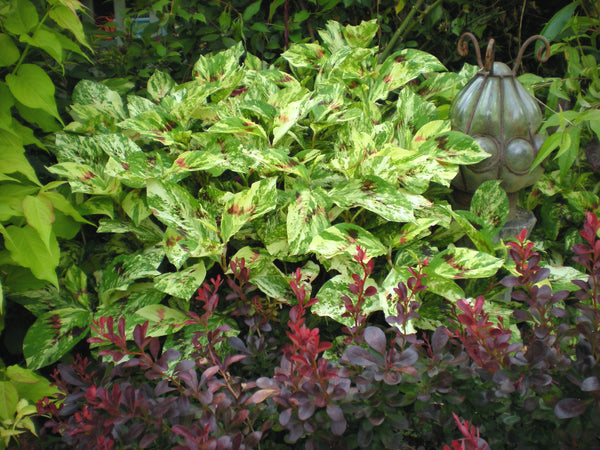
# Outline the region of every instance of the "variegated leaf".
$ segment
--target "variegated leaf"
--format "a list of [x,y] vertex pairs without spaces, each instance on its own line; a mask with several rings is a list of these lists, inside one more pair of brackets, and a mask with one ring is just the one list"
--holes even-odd
[[236,194],[224,204],[224,211],[221,220],[221,235],[223,242],[227,242],[244,224],[251,221],[255,218],[275,209],[277,202],[276,178],[269,178],[253,183],[250,188]]
[[398,222],[411,222],[414,218],[414,210],[430,206],[430,202],[422,196],[409,193],[401,189],[396,188],[377,176],[368,176],[362,180],[354,178],[341,183],[332,189],[329,193],[330,198],[338,205],[345,208],[354,207],[362,207],[379,215],[387,220]]
[[307,185],[299,184],[295,188],[295,201],[291,202],[288,208],[287,221],[287,239],[289,243],[289,250],[291,255],[299,255],[307,252],[314,237],[318,235],[330,226],[330,222],[327,215],[327,211],[331,205],[331,201],[323,190],[319,188],[310,189]]
[[357,225],[349,223],[341,223],[330,227],[314,238],[309,246],[309,250],[325,258],[332,258],[337,255],[344,253],[349,256],[354,256],[356,253],[356,247],[359,245],[366,250],[368,257],[372,258],[387,253],[386,247],[381,244],[381,242],[370,233]]
[[203,262],[201,262],[176,272],[168,273],[161,275],[155,279],[155,285],[156,289],[178,298],[189,300],[204,280],[206,273],[206,269]]

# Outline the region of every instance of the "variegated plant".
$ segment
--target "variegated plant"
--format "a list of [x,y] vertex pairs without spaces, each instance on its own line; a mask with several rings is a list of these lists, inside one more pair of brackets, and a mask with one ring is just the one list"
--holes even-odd
[[[454,212],[444,198],[460,164],[473,164],[487,157],[471,137],[451,130],[447,116],[450,99],[474,72],[468,65],[460,74],[448,73],[435,56],[407,48],[378,63],[377,48],[370,46],[378,25],[373,21],[345,28],[333,21],[320,33],[321,43],[293,44],[278,66],[267,67],[239,45],[218,54],[202,56],[195,64],[192,81],[178,85],[167,73],[155,72],[144,90],[124,97],[104,84],[84,80],[75,88],[71,110],[73,121],[57,136],[54,151],[59,163],[48,169],[69,184],[79,212],[98,227],[85,235],[103,244],[76,247],[62,265],[66,290],[84,301],[68,301],[62,292],[51,290],[57,322],[37,321],[27,335],[24,352],[31,368],[52,363],[68,350],[67,339],[59,352],[47,350],[62,337],[79,332],[95,315],[127,316],[128,328],[150,319],[149,335],[173,334],[184,321],[189,299],[208,274],[227,271],[227,261],[244,258],[252,281],[271,302],[289,302],[289,275],[299,266],[308,278],[326,272],[329,277],[314,294],[321,300],[314,312],[344,323],[342,300],[357,264],[352,258],[359,244],[370,257],[381,257],[381,277],[369,281],[382,293],[368,299],[367,311],[388,310],[386,294],[409,275],[404,268],[429,253],[428,284],[434,293],[455,300],[465,295],[455,279],[492,276],[504,262],[494,256],[493,229],[505,216],[507,207],[489,218],[484,211]],[[476,250],[451,245],[459,235],[466,233],[476,244]],[[482,230],[473,228],[473,220],[481,222]],[[487,185],[493,196],[499,190]]]

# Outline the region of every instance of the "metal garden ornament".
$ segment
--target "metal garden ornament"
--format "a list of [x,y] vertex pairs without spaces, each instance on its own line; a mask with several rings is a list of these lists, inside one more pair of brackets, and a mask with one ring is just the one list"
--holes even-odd
[[517,210],[516,201],[518,191],[535,183],[542,176],[543,169],[539,165],[531,170],[532,165],[544,141],[544,137],[538,133],[543,117],[537,101],[516,78],[516,74],[527,46],[535,40],[542,40],[544,45],[539,48],[536,54],[538,61],[544,62],[548,59],[550,52],[549,42],[542,36],[536,35],[523,42],[512,70],[504,63],[494,61],[494,39],[489,41],[483,63],[477,38],[472,33],[464,33],[459,40],[458,47],[459,54],[465,57],[468,53],[468,39],[473,42],[480,70],[470,82],[459,92],[452,105],[450,112],[452,128],[463,132],[473,137],[490,156],[477,164],[461,167],[459,175],[453,180],[453,185],[456,189],[469,196],[486,180],[501,180],[501,185],[508,195],[510,207],[509,222],[517,219],[520,223],[529,212],[530,216],[523,225],[529,229],[536,221],[531,212]]

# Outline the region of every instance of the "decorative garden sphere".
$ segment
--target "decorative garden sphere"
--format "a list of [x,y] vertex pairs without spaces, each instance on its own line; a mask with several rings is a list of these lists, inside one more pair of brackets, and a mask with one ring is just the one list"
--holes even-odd
[[536,182],[542,174],[543,170],[539,164],[533,171],[531,168],[544,140],[538,133],[543,118],[541,110],[536,100],[522,85],[516,78],[516,73],[526,47],[534,40],[541,39],[545,45],[546,54],[541,56],[542,46],[537,55],[539,61],[547,61],[549,54],[549,43],[544,37],[538,35],[530,37],[521,48],[512,71],[506,64],[494,61],[494,39],[487,46],[485,66],[482,62],[477,39],[470,33],[464,33],[459,41],[459,53],[464,56],[468,51],[467,37],[474,43],[479,65],[481,69],[475,76],[459,93],[451,106],[450,115],[452,128],[463,132],[473,137],[490,157],[474,165],[462,166],[459,174],[453,181],[454,188],[471,194],[486,180],[502,180],[501,185],[508,195]]

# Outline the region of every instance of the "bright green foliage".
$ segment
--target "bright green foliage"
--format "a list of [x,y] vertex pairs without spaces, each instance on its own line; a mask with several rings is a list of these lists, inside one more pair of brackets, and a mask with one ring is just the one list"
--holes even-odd
[[38,414],[35,403],[45,397],[50,397],[57,392],[56,388],[50,386],[49,381],[30,370],[14,365],[0,368],[0,449],[11,448],[9,445],[13,439],[18,440],[18,436],[26,432],[36,433],[35,427],[32,417]]
[[[415,257],[415,245],[435,227],[448,228],[453,212],[443,201],[435,205],[427,193],[434,184],[448,187],[460,164],[474,164],[487,156],[470,137],[451,130],[445,116],[449,99],[444,93],[467,82],[468,71],[451,77],[435,57],[417,50],[401,50],[379,65],[375,48],[370,46],[377,30],[373,21],[346,28],[333,21],[320,33],[322,44],[296,44],[283,54],[292,72],[262,67],[259,60],[245,54],[240,44],[215,55],[202,56],[194,65],[194,80],[178,85],[167,73],[157,71],[148,80],[146,97],[132,94],[122,97],[104,84],[82,80],[73,91],[72,121],[56,138],[54,150],[58,163],[48,169],[68,182],[73,192],[80,195],[80,210],[100,214],[98,232],[110,237],[95,273],[97,282],[86,290],[100,315],[129,313],[128,326],[149,319],[154,334],[172,334],[185,319],[179,308],[189,309],[187,302],[215,264],[226,270],[227,254],[246,261],[253,283],[274,302],[289,298],[289,274],[281,270],[281,263],[308,264],[310,259],[318,261],[321,267],[311,263],[316,276],[321,269],[339,272],[314,295],[323,297],[316,312],[342,322],[340,300],[355,265],[356,245],[361,245],[370,257],[395,254],[395,258]],[[51,362],[81,335],[72,336],[86,314],[80,306],[51,309],[60,317],[60,327],[49,328],[44,314],[29,331],[26,341],[28,362],[36,368]],[[501,260],[481,251],[453,248],[439,254],[431,268],[431,278],[453,288],[452,300],[461,291],[454,280],[492,275],[502,264]],[[47,352],[34,344],[63,336],[66,346],[56,353]],[[371,300],[370,310],[387,310],[385,291]],[[445,76],[444,90],[434,88],[437,76]],[[427,95],[419,92],[424,79],[428,84]],[[149,297],[133,306],[144,290]],[[168,299],[171,308],[158,304]]]
[[[3,51],[0,66],[0,190],[0,229],[4,242],[0,246],[0,265],[5,273],[11,274],[20,269],[18,277],[36,278],[59,286],[56,270],[61,255],[57,238],[72,235],[76,222],[86,222],[73,207],[57,190],[62,183],[52,183],[43,187],[25,154],[25,146],[36,146],[45,150],[45,144],[34,135],[34,130],[40,129],[44,132],[59,130],[62,122],[55,99],[55,86],[47,71],[41,68],[37,60],[39,51],[52,58],[60,69],[64,63],[66,53],[72,51],[81,53],[80,47],[67,36],[72,33],[81,45],[87,45],[77,13],[83,8],[78,1],[32,2],[28,0],[12,0],[1,3],[0,18],[2,29],[0,35]],[[15,288],[10,277],[4,282],[7,293]]]

